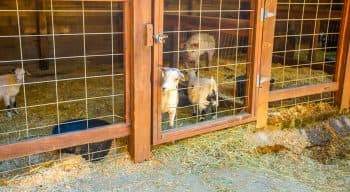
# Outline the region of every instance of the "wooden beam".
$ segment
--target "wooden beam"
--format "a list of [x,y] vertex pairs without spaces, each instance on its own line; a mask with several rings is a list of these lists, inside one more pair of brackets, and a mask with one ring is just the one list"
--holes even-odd
[[299,97],[317,94],[328,92],[337,91],[339,88],[338,83],[334,82],[330,83],[320,84],[315,85],[311,85],[299,87],[284,89],[277,90],[273,91],[270,92],[269,101],[269,102],[282,100],[286,99]]
[[[131,22],[124,25],[131,25],[131,72],[131,117],[132,127],[129,145],[129,151],[135,162],[141,162],[150,159],[151,135],[151,68],[152,64],[151,62],[152,56],[151,58],[152,48],[147,46],[146,28],[147,24],[152,22],[151,18],[152,2],[151,0],[132,0],[130,3]],[[128,2],[124,4],[128,7]]]
[[0,161],[16,158],[22,157],[34,154],[52,151],[64,148],[76,146],[90,143],[94,143],[112,139],[117,138],[124,137],[130,135],[130,125],[124,124],[118,124],[116,125],[110,125],[99,128],[94,128],[83,131],[74,132],[63,134],[38,138],[38,139],[27,140],[7,145],[0,146]]
[[337,55],[337,59],[335,79],[336,82],[339,82],[340,88],[336,95],[337,102],[340,108],[342,109],[347,108],[349,107],[350,93],[349,81],[350,75],[350,71],[349,67],[350,63],[349,59],[350,55],[350,19],[350,1],[345,1],[344,3],[342,20],[340,32],[338,41],[339,43]]
[[250,26],[248,26],[254,30],[249,30],[249,44],[253,46],[248,49],[248,59],[252,64],[247,66],[247,79],[249,79],[248,83],[246,87],[246,91],[248,97],[245,102],[248,103],[248,112],[252,114],[252,116],[256,117],[256,109],[257,105],[256,103],[258,88],[256,85],[257,78],[259,71],[260,62],[262,45],[263,22],[261,22],[261,9],[264,5],[263,6],[263,1],[257,1],[251,3],[251,10],[257,10],[250,12]]
[[[155,43],[154,46],[152,66],[153,67],[152,74],[152,112],[152,143],[155,144],[162,138],[162,115],[160,103],[161,103],[161,91],[160,87],[161,83],[161,74],[160,70],[163,64],[163,44],[159,43]],[[163,18],[164,0],[155,0],[153,4],[158,5],[154,7],[154,34],[162,34],[163,30],[164,16]]]
[[[263,26],[262,49],[260,58],[259,77],[261,79],[258,79],[259,83],[258,95],[256,98],[256,107],[257,105],[256,114],[257,119],[256,128],[262,128],[267,126],[268,112],[268,107],[270,83],[271,71],[272,55],[274,40],[274,35],[276,15],[272,17],[267,18],[263,21],[264,28]],[[277,5],[277,0],[265,0],[265,9],[271,12],[276,13]],[[262,17],[260,20],[261,21]]]
[[342,82],[341,91],[339,95],[341,96],[340,99],[340,109],[345,109],[350,108],[350,44],[349,42],[348,49],[346,64],[344,72],[344,77]]
[[184,127],[177,129],[172,130],[167,132],[163,132],[162,138],[157,140],[152,144],[157,145],[165,143],[174,142],[174,141],[199,135],[202,134],[211,132],[230,127],[232,127],[244,124],[255,121],[256,119],[249,114],[246,113],[232,117],[226,117],[218,120],[214,120],[211,122],[204,122],[189,126]]

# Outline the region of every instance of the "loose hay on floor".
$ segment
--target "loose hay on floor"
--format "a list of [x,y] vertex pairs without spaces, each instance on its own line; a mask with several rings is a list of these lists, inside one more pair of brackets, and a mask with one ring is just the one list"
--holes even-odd
[[[156,189],[163,190],[185,191],[192,186],[184,181],[191,176],[195,177],[211,191],[239,189],[239,185],[243,185],[246,183],[235,184],[236,176],[242,170],[247,170],[255,175],[263,175],[270,180],[279,180],[279,181],[296,183],[298,187],[302,186],[306,187],[307,191],[313,190],[318,191],[345,191],[348,187],[348,182],[347,178],[350,171],[349,159],[339,159],[330,164],[323,164],[308,157],[303,154],[298,155],[287,150],[276,153],[262,155],[256,151],[255,147],[249,143],[249,138],[254,130],[253,126],[242,126],[238,128],[225,130],[179,141],[174,144],[162,145],[153,150],[151,160],[145,163],[139,164],[133,164],[127,156],[124,158],[109,158],[97,164],[90,164],[82,169],[82,173],[88,173],[79,177],[69,177],[58,184],[53,183],[42,187],[48,190],[62,186],[76,186],[77,181],[79,186],[98,186],[99,189],[113,187],[117,190],[146,190],[153,191]],[[18,178],[13,181],[7,183],[9,187],[18,185],[18,189],[29,189],[28,186],[21,185],[21,178]],[[233,173],[219,180],[216,174],[223,171]],[[97,188],[89,188],[89,190],[93,190]],[[34,173],[33,178],[37,177]],[[77,170],[82,167],[80,165]],[[69,172],[65,172],[69,176]]]

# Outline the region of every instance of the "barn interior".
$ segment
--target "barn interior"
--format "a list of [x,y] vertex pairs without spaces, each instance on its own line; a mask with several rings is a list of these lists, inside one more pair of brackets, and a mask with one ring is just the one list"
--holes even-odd
[[[1,1],[0,40],[0,75],[13,74],[12,70],[19,67],[28,71],[31,75],[25,77],[24,83],[16,97],[19,113],[11,118],[7,117],[8,107],[1,103],[0,118],[0,140],[5,144],[24,139],[49,135],[53,126],[68,120],[83,118],[102,118],[114,123],[123,122],[125,118],[124,95],[123,32],[123,15],[120,3],[100,2],[85,2],[83,7],[81,2],[67,1],[42,1],[20,0],[17,4],[13,1]],[[176,117],[176,128],[198,123],[211,120],[215,117],[226,117],[246,112],[249,102],[249,71],[253,63],[251,57],[254,46],[250,38],[254,32],[253,24],[255,12],[254,7],[248,0],[232,1],[219,0],[195,1],[184,0],[180,1],[164,0],[164,22],[163,31],[168,37],[163,46],[163,67],[178,67],[185,75],[187,80],[179,85],[180,101]],[[278,4],[271,77],[274,81],[270,89],[274,90],[327,82],[332,82],[334,78],[339,29],[342,13],[342,1],[338,0],[321,6],[311,2],[307,4],[280,1]],[[218,86],[219,104],[214,111],[202,115],[199,113],[193,116],[194,106],[198,112],[198,107],[189,101],[187,91],[188,70],[194,70],[199,78],[214,78]],[[185,61],[189,50],[182,47],[193,36],[207,34],[215,39],[215,47],[204,47],[206,39],[198,40],[199,48],[192,50],[201,56]],[[162,120],[163,130],[169,129],[166,115]],[[214,55],[208,66],[208,52],[213,52]]]
[[92,119],[102,119],[112,123],[124,122],[125,118],[124,96],[125,82],[123,58],[124,54],[123,35],[123,15],[121,4],[116,2],[87,2],[83,3],[78,1],[22,0],[16,1],[6,0],[0,2],[0,76],[14,75],[13,69],[22,68],[31,74],[24,76],[24,82],[6,82],[2,77],[0,92],[4,92],[10,87],[17,85],[22,85],[16,98],[18,114],[13,113],[12,118],[7,115],[10,111],[1,100],[0,109],[0,144],[8,144],[25,139],[45,136],[52,134],[52,127],[67,120]]

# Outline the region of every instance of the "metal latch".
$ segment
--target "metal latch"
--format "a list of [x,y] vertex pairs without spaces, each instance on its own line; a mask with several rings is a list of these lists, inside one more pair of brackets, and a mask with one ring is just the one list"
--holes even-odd
[[168,37],[168,35],[164,34],[156,34],[152,37],[154,37],[156,43],[163,43],[161,44],[165,43],[165,42]]
[[271,12],[265,8],[261,8],[261,21],[264,21],[268,18],[276,16],[276,13],[275,12]]
[[261,88],[261,85],[266,82],[271,82],[271,77],[265,76],[263,76],[257,75],[256,84],[257,87],[260,88]]

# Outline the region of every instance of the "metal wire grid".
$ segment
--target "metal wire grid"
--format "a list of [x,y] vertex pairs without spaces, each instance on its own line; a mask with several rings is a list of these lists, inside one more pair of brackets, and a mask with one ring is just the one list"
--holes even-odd
[[[0,57],[1,74],[10,74],[12,68],[21,67],[32,73],[31,77],[26,77],[17,99],[19,106],[20,115],[16,115],[13,119],[8,119],[6,115],[7,109],[1,107],[0,111],[1,117],[0,138],[1,144],[8,144],[23,139],[43,136],[51,133],[51,127],[68,120],[76,118],[104,119],[112,123],[124,122],[124,92],[123,55],[123,29],[121,3],[105,2],[94,3],[90,2],[62,2],[51,0],[42,1],[45,5],[38,10],[36,4],[41,2],[15,0],[17,1],[3,1],[0,5],[0,18],[2,17],[0,24],[0,46],[2,50]],[[39,41],[45,38],[49,54],[44,57],[30,53],[31,49],[36,49],[39,44],[27,39]],[[38,29],[39,20],[35,21],[40,16],[33,16],[43,14],[47,23],[47,32],[43,34],[40,26]],[[38,70],[37,64],[45,61],[49,68],[45,71]],[[59,31],[62,27],[66,27],[69,31]],[[2,84],[1,88],[14,85]],[[24,29],[36,27],[29,32]],[[103,26],[96,24],[97,19]],[[69,19],[75,21],[70,23]]]
[[333,92],[324,92],[326,93],[312,95],[308,96],[293,98],[277,101],[271,102],[269,104],[269,111],[275,111],[282,108],[286,108],[293,107],[299,105],[307,105],[313,103],[326,103],[332,105],[334,105],[336,101],[335,100],[335,93]]
[[321,0],[301,0],[297,1],[291,0],[278,0],[276,27],[274,41],[274,45],[272,71],[272,78],[276,80],[271,89],[279,89],[328,82],[333,82],[336,59],[337,44],[339,32],[339,27],[341,20],[343,1],[339,0],[333,0],[329,1]]
[[[194,70],[197,74],[197,78],[214,78],[218,86],[219,96],[219,105],[214,112],[210,112],[204,115],[199,114],[198,104],[192,104],[188,101],[187,90],[187,82],[180,84],[178,90],[180,95],[180,99],[175,120],[174,129],[188,125],[192,125],[200,122],[200,118],[204,117],[207,121],[212,119],[208,116],[218,117],[231,116],[237,114],[246,110],[248,101],[247,93],[237,96],[236,91],[243,91],[238,89],[244,89],[249,80],[245,79],[236,80],[240,76],[246,76],[247,66],[252,63],[248,58],[248,51],[252,46],[249,42],[249,34],[254,30],[250,26],[250,17],[256,12],[251,8],[250,1],[238,0],[199,0],[195,1],[177,0],[178,1],[170,0],[164,2],[164,28],[163,33],[167,34],[169,38],[164,45],[163,52],[163,66],[179,68],[186,77],[189,70]],[[214,37],[216,41],[216,46],[208,48],[202,47],[200,37],[198,43],[198,48],[194,49],[181,49],[181,44],[186,42],[191,36],[197,34],[208,34]],[[210,67],[203,64],[203,56],[197,57],[197,62],[187,67],[184,64],[183,56],[188,51],[193,51],[202,52],[213,51],[216,53]],[[168,118],[163,117],[162,122],[162,130],[168,130]],[[222,89],[226,89],[230,88],[228,97],[223,97]],[[196,115],[192,115],[192,108],[195,107],[197,111]],[[244,86],[238,86],[240,84]]]

